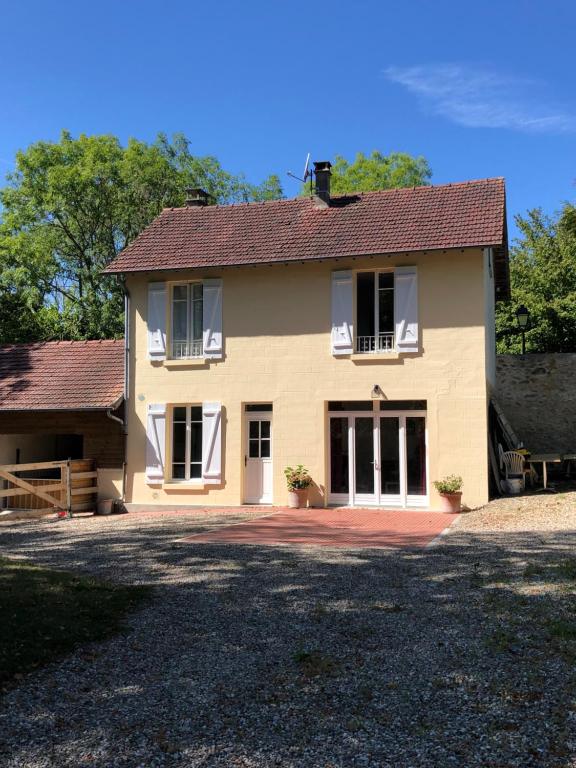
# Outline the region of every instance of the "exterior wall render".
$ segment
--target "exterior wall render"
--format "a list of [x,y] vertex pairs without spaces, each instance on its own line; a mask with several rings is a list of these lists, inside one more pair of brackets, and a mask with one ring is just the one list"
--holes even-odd
[[[274,505],[286,504],[283,469],[288,464],[304,463],[317,483],[310,502],[319,506],[326,502],[328,469],[326,402],[330,400],[369,400],[373,386],[378,383],[388,400],[427,400],[429,481],[454,473],[464,477],[464,503],[472,507],[485,503],[488,497],[487,430],[486,294],[485,255],[481,248],[455,251],[407,254],[402,256],[330,260],[324,262],[129,276],[128,283],[131,299],[130,387],[128,404],[127,501],[135,504],[188,505],[240,505],[243,500],[244,453],[243,417],[244,403],[273,402]],[[332,269],[387,269],[401,264],[418,266],[420,352],[416,354],[336,358],[330,353]],[[149,403],[197,403],[220,400],[223,407],[223,484],[198,489],[147,485],[145,478],[146,416]],[[224,360],[173,366],[148,360],[146,318],[147,282],[173,278],[181,280],[223,276]],[[430,481],[431,507],[439,501]]]
[[98,475],[97,479],[98,493],[98,500],[107,499],[121,499],[122,495],[123,468],[97,468]]

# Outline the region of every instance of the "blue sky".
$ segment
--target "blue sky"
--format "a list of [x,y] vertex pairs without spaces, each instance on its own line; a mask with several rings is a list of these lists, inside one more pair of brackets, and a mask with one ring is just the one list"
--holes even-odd
[[576,3],[566,0],[465,3],[446,0],[291,2],[277,0],[236,2],[177,0],[164,4],[143,0],[9,3],[3,0],[0,30],[1,97],[0,102],[0,172],[9,171],[16,150],[40,139],[57,139],[62,128],[78,133],[114,133],[124,141],[131,136],[151,140],[158,131],[186,133],[196,154],[215,154],[226,168],[256,182],[277,171],[289,196],[299,187],[286,176],[286,171],[300,172],[308,150],[314,159],[331,159],[336,152],[350,158],[358,151],[401,151],[424,155],[431,163],[435,183],[503,175],[507,181],[509,218],[537,205],[552,213],[566,200],[576,200],[576,92],[573,61]]

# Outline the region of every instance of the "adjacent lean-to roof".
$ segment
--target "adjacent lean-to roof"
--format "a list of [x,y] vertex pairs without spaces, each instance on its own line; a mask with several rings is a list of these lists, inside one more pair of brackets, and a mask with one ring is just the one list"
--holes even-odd
[[106,271],[116,273],[262,264],[353,256],[486,246],[505,247],[505,191],[503,178],[496,178],[454,184],[381,191],[332,198],[329,207],[317,207],[311,198],[303,197],[287,200],[233,205],[166,209],[113,261]]
[[114,408],[121,402],[123,395],[124,363],[124,340],[103,340],[99,341],[67,341],[6,345],[0,346],[0,411],[40,411],[98,409]]

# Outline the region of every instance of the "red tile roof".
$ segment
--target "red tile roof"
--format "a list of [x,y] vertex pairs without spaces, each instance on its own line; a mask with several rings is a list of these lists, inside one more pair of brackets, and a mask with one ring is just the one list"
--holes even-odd
[[104,340],[100,341],[66,341],[8,345],[0,346],[0,411],[105,409],[118,405],[123,395],[124,365],[124,340]]
[[330,207],[320,208],[308,197],[285,200],[234,205],[165,209],[111,264],[105,271],[115,273],[283,262],[413,251],[503,245],[505,236],[505,191],[503,178],[497,178],[446,185],[389,190],[332,198]]

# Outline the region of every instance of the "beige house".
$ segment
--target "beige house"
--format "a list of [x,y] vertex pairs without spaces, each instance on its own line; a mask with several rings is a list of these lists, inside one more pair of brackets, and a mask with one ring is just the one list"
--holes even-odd
[[314,480],[311,504],[435,509],[438,499],[431,481],[455,472],[464,478],[464,503],[472,507],[488,501],[487,409],[495,371],[494,304],[508,293],[508,277],[504,181],[500,179],[330,197],[330,163],[316,163],[316,193],[309,198],[213,207],[198,189],[185,208],[165,210],[113,263],[107,271],[124,276],[127,291],[129,368],[126,409],[128,424],[126,498],[128,505],[197,505],[286,504],[285,466],[304,463]]

